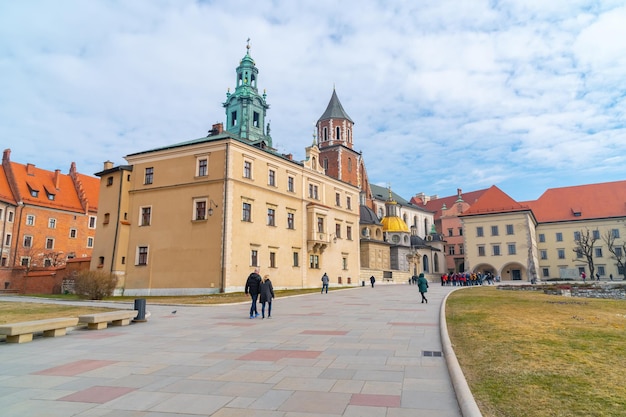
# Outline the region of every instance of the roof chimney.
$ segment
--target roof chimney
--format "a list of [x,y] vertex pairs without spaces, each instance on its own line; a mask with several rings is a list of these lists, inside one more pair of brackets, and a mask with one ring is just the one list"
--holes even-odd
[[9,148],[4,150],[3,155],[2,161],[3,163],[7,163],[10,162],[10,155],[11,151]]
[[209,130],[209,135],[207,136],[212,136],[220,134],[223,132],[223,124],[221,123],[215,123],[217,124],[213,124],[211,130]]
[[59,190],[60,186],[60,170],[58,169],[56,169],[54,173],[54,185],[57,190]]
[[113,168],[114,165],[113,162],[107,160],[107,161],[104,162],[104,170],[108,170],[112,168]]
[[27,163],[26,169],[27,171],[27,175],[31,175],[32,176],[34,175],[34,171],[35,165],[30,163]]

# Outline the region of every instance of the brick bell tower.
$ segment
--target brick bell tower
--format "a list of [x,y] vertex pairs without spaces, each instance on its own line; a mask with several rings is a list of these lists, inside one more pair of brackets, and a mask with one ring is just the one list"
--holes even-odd
[[327,175],[363,189],[362,181],[367,179],[362,176],[364,172],[361,154],[353,149],[353,129],[354,123],[343,108],[334,88],[330,101],[325,111],[317,122],[317,144],[320,151],[319,159]]

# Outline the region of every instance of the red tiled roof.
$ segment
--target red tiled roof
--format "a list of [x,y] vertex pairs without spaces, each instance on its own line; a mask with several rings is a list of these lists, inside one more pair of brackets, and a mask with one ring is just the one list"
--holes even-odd
[[519,203],[505,193],[493,184],[489,189],[487,189],[473,205],[460,216],[487,214],[520,211],[530,210],[529,205]]
[[530,206],[538,222],[542,223],[551,222],[597,219],[626,216],[626,181],[610,182],[548,189],[536,200],[523,203]]
[[[20,197],[24,203],[36,206],[79,212],[85,212],[71,176],[57,171],[50,171],[38,168],[33,165],[26,165],[9,161]],[[97,211],[99,188],[99,179],[81,174],[76,174],[83,186],[84,196],[88,201],[90,213]],[[36,197],[32,195],[30,191],[37,191]],[[53,199],[48,198],[53,195]]]
[[[416,197],[411,198],[410,202],[416,205],[424,208],[435,213],[433,218],[437,221],[441,217],[443,204],[448,208],[452,207],[458,199],[458,194],[446,197],[433,199],[424,204],[423,205],[422,200]],[[461,196],[464,202],[468,203],[470,206],[474,204],[487,189],[483,189],[461,194]]]
[[4,170],[0,168],[0,201],[11,204],[16,205],[16,201],[10,188],[9,183],[6,177]]

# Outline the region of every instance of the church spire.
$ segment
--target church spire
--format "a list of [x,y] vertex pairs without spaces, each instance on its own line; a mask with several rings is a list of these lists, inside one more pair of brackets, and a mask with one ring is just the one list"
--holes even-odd
[[236,85],[234,93],[227,92],[227,98],[223,105],[226,110],[226,130],[237,135],[242,139],[247,140],[253,144],[262,144],[271,148],[272,142],[269,132],[265,130],[266,111],[270,107],[266,102],[266,93],[259,94],[257,85],[258,81],[258,70],[250,54],[250,41],[248,37],[246,47],[246,53],[236,70]]

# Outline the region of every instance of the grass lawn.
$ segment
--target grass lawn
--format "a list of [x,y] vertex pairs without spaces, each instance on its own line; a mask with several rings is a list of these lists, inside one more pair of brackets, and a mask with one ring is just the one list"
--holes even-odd
[[562,297],[527,291],[498,290],[493,287],[479,287],[455,292],[449,296],[446,308],[448,328],[454,349],[473,394],[484,417],[603,416],[626,416],[626,301]]

